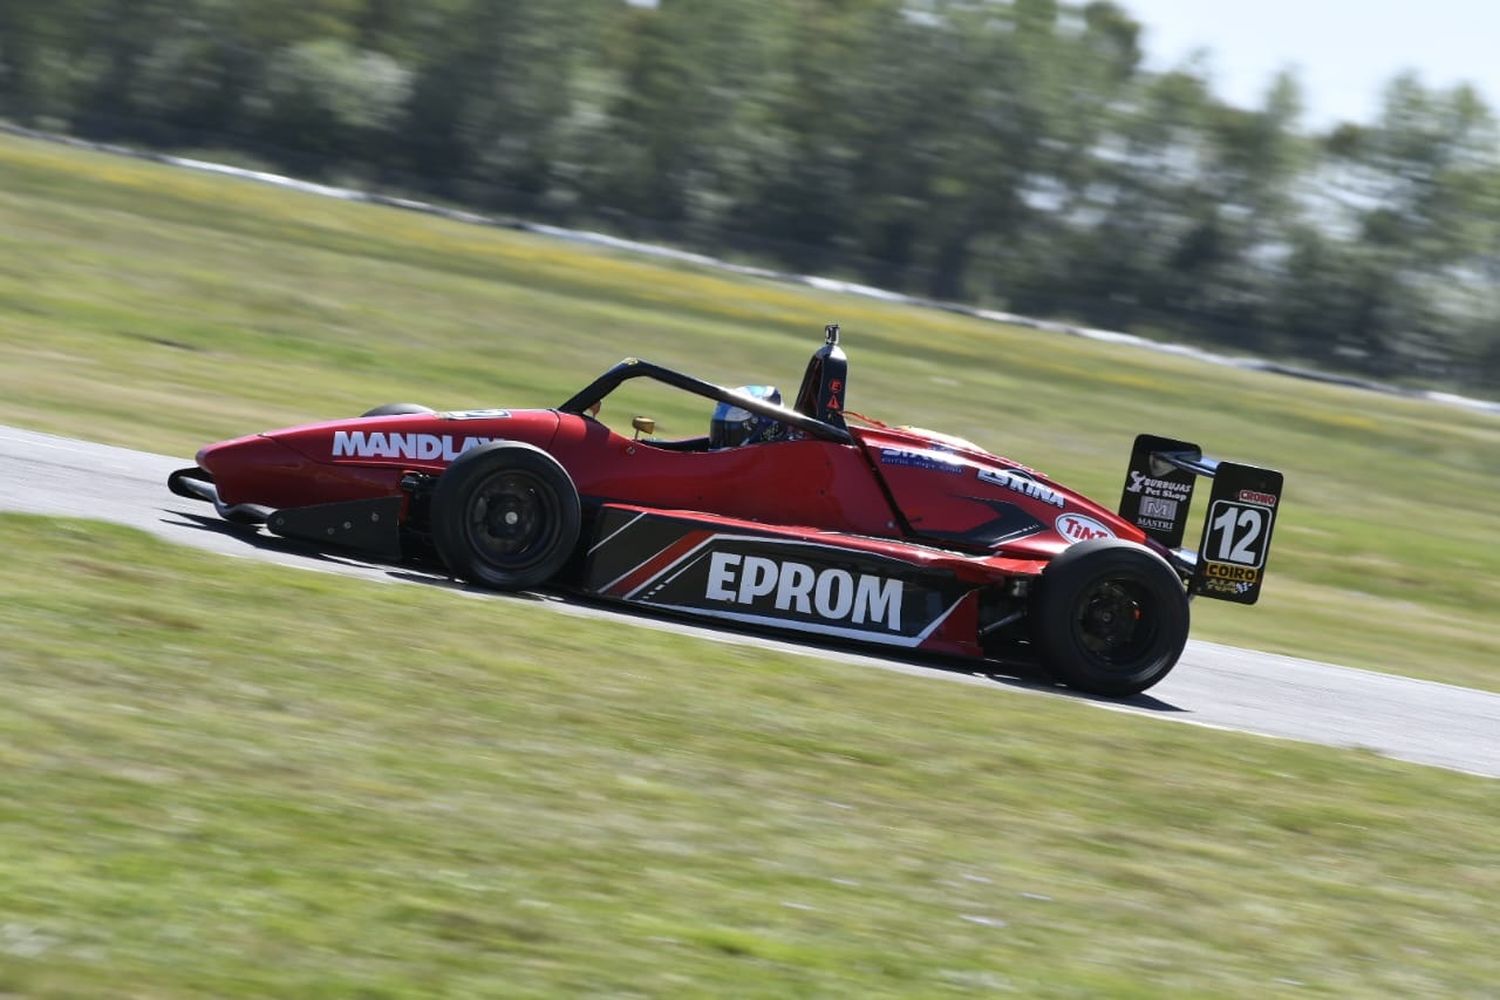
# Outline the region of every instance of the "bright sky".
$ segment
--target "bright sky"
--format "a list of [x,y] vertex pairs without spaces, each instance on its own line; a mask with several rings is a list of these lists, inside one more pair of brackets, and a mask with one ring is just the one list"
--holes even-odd
[[1500,3],[1495,0],[1118,0],[1145,28],[1144,45],[1150,69],[1177,66],[1199,47],[1209,50],[1214,91],[1236,105],[1258,105],[1274,73],[1283,66],[1297,69],[1306,104],[1305,127],[1322,128],[1340,120],[1369,121],[1375,116],[1384,84],[1402,69],[1415,69],[1428,86],[1469,82],[1476,86],[1492,109],[1500,110]]

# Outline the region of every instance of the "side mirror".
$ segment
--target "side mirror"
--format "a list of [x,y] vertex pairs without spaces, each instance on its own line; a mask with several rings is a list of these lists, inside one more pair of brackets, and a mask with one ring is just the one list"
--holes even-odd
[[650,435],[655,432],[656,424],[655,420],[649,417],[636,415],[633,419],[631,424],[636,432],[636,439],[639,440],[641,435]]

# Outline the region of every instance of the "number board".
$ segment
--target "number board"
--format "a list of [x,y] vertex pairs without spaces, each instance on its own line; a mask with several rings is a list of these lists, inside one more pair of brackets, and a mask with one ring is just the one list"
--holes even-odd
[[1257,601],[1264,578],[1273,529],[1282,494],[1283,476],[1278,472],[1223,461],[1218,467],[1195,572],[1189,585],[1192,593],[1238,603],[1252,604]]

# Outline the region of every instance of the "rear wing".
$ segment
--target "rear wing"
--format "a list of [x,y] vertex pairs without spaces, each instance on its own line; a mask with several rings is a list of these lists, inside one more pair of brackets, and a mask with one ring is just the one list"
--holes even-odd
[[[1245,604],[1256,603],[1263,582],[1276,514],[1282,493],[1283,479],[1281,472],[1205,457],[1200,447],[1187,442],[1142,433],[1135,440],[1119,509],[1120,515],[1169,548],[1187,577],[1189,593]],[[1196,482],[1199,476],[1212,478],[1213,485],[1198,552],[1181,549]]]

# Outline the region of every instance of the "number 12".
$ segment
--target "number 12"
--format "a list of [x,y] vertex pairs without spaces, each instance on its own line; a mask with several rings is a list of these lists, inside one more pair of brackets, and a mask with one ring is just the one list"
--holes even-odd
[[1214,519],[1213,527],[1220,537],[1217,559],[1248,565],[1258,565],[1259,553],[1252,550],[1252,546],[1261,535],[1265,527],[1264,512],[1255,508],[1227,505],[1223,513]]

